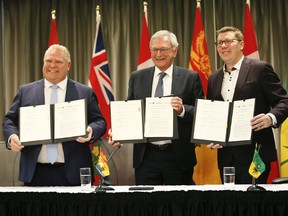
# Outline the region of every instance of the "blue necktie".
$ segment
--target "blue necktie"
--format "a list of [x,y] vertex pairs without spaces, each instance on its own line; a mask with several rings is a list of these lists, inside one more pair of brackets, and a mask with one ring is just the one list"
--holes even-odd
[[[46,147],[46,154],[48,162],[51,162],[49,163],[54,164],[56,162],[58,155],[57,144],[47,144]],[[58,85],[54,85],[56,84],[52,85],[51,86],[51,91],[50,100],[50,104],[54,104],[57,103],[58,99],[57,94]]]
[[154,97],[159,97],[163,96],[163,79],[166,74],[165,72],[161,72],[159,75],[159,77],[158,84],[157,84],[155,93]]

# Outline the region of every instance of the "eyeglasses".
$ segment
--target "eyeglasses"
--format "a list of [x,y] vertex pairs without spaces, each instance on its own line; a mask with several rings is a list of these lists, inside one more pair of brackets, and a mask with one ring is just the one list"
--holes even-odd
[[215,44],[217,47],[221,47],[224,43],[227,47],[228,46],[232,45],[230,44],[234,42],[232,41],[238,41],[240,40],[233,38],[235,39],[228,39],[221,41],[223,40],[221,40],[217,42],[215,42]]
[[167,52],[172,48],[174,47],[170,47],[168,48],[153,48],[150,50],[152,54],[153,52],[154,54],[159,52],[157,51],[160,51],[160,53],[166,53]]

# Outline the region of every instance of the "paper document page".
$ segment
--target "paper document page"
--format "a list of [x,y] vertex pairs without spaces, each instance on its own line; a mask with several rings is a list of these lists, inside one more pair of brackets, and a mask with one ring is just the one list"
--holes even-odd
[[111,101],[110,105],[111,117],[111,127],[113,135],[113,140],[119,141],[122,140],[139,140],[143,139],[143,109],[142,105],[143,101],[141,100],[130,100],[128,101]]
[[20,107],[20,123],[19,121],[20,127],[20,141],[23,142],[28,142],[38,140],[50,140],[51,138],[51,130],[50,125],[51,127],[50,110],[50,105],[40,105],[36,106]]
[[196,116],[194,116],[195,120],[194,133],[194,139],[215,140],[213,141],[225,142],[226,138],[229,108],[229,104],[222,101],[214,101],[201,99],[197,99],[197,109]]
[[252,129],[250,124],[250,120],[253,118],[254,112],[255,102],[255,98],[251,99],[250,99],[238,101],[234,101],[233,108],[233,112],[230,131],[229,142],[245,140],[249,140],[251,139]]
[[53,106],[55,106],[54,111],[55,114],[54,119],[54,129],[55,131],[54,138],[57,139],[65,138],[70,137],[82,136],[86,134],[86,103],[85,99],[80,99],[82,100],[77,100],[69,102],[57,103]]
[[146,98],[146,102],[145,123],[145,131],[144,136],[147,137],[173,137],[174,110],[171,105],[171,97],[154,97],[152,98]]

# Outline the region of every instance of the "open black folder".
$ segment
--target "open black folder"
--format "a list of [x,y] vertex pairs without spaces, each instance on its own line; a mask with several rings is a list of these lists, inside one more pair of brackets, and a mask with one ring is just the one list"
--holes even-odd
[[74,140],[80,136],[86,136],[87,118],[86,99],[77,100],[68,102],[58,103],[51,105],[50,104],[33,106],[21,107],[19,113],[20,136],[20,140],[23,145],[33,145],[53,143],[57,143],[67,141]]
[[254,115],[255,102],[255,98],[251,98],[253,99],[240,100],[232,102],[216,101],[207,100],[203,99],[197,99],[195,109],[192,131],[191,142],[195,143],[208,144],[212,143],[221,145],[226,146],[231,146],[244,145],[251,144],[251,140],[252,130],[250,125],[250,121]]
[[173,109],[171,105],[171,97],[156,97],[154,98],[147,98],[144,100],[113,101],[112,100],[110,104],[111,120],[111,127],[113,135],[113,141],[119,141],[129,143],[139,143],[156,141],[174,139],[178,139],[178,131],[177,114]]

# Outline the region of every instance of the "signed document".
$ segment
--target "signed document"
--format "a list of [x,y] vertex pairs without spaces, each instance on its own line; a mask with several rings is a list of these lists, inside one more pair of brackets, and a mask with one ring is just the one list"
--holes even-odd
[[146,98],[145,119],[145,131],[144,136],[153,140],[153,138],[167,138],[171,139],[176,137],[178,136],[177,117],[175,119],[175,112],[172,107],[171,104],[171,97],[154,97],[152,98]]
[[193,123],[191,142],[206,144],[213,142],[225,146],[229,146],[246,145],[251,144],[251,140],[252,130],[250,125],[250,121],[253,117],[254,114],[255,100],[254,98],[250,99],[242,100],[232,102],[216,101],[207,100],[203,99],[198,99],[196,103],[195,112]]
[[110,105],[111,119],[111,127],[113,135],[113,140],[118,141],[127,142],[144,141],[143,116],[143,100],[131,100],[127,101],[111,101]]
[[119,141],[129,143],[140,143],[170,139],[178,137],[177,117],[175,112],[172,108],[171,103],[171,97],[163,97],[159,98],[146,98],[144,102],[144,100],[113,101],[112,100],[110,104],[111,120],[111,127],[113,135],[113,141]]
[[29,106],[20,108],[20,140],[23,145],[34,145],[51,143],[55,143],[73,140],[80,136],[86,136],[87,121],[87,117],[86,100],[84,99],[68,102],[58,103],[51,105],[49,104],[45,105]]

